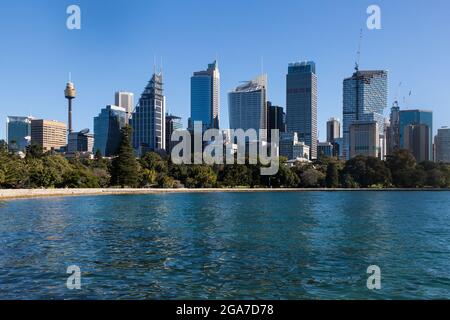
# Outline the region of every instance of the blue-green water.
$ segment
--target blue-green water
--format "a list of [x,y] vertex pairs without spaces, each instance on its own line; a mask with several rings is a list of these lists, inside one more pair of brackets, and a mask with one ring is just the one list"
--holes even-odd
[[[68,197],[0,202],[0,298],[5,299],[293,299],[426,299],[450,298],[450,192],[301,192],[295,193],[225,193]],[[82,290],[68,290],[66,286],[66,270],[71,264],[81,267]],[[366,286],[368,265],[378,265],[381,269],[381,290],[371,292]]]

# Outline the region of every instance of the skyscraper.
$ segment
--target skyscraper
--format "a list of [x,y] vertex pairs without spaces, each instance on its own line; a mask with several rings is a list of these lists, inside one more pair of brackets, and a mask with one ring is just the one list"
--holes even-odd
[[171,139],[172,133],[176,130],[181,130],[183,127],[181,120],[181,118],[170,114],[166,114],[165,120],[166,122],[166,151],[168,155],[170,155],[173,148],[178,142],[172,142]]
[[58,121],[50,120],[37,119],[33,119],[31,122],[31,144],[38,145],[42,147],[43,151],[59,151],[67,147],[67,128],[66,124]]
[[211,128],[219,128],[220,91],[220,75],[217,61],[212,62],[214,63],[209,64],[207,70],[195,72],[191,78],[191,123],[201,121],[203,125],[204,130]]
[[26,147],[30,144],[31,136],[31,123],[32,117],[7,116],[7,140],[8,146],[10,151],[15,152],[21,151],[24,152],[26,151]]
[[133,146],[138,155],[144,155],[146,152],[153,151],[165,150],[165,97],[163,94],[163,77],[161,72],[157,73],[154,73],[147,86],[146,86],[132,115],[131,124],[133,131]]
[[109,157],[116,155],[121,141],[121,130],[128,122],[126,111],[124,108],[112,105],[109,105],[103,108],[98,116],[94,118],[94,145],[93,152],[101,151],[100,152],[102,156]]
[[129,92],[122,92],[120,91],[115,93],[115,105],[124,108],[126,111],[128,119],[130,119],[134,108],[134,94]]
[[316,66],[314,62],[308,61],[309,62],[291,63],[288,67],[288,73],[286,79],[286,119],[288,132],[297,132],[299,140],[305,142],[310,148],[310,159],[317,159],[317,141],[318,137],[317,130],[317,83]]
[[[378,126],[378,132],[380,141],[378,145],[384,145],[384,119],[383,112],[387,105],[387,92],[388,76],[387,71],[378,70],[374,71],[357,71],[350,77],[343,80],[343,133],[344,143],[342,152],[344,159],[350,159],[350,154],[349,149],[350,127],[352,123],[359,121],[371,122],[375,121]],[[381,150],[380,154],[383,159],[385,150]]]
[[[255,129],[259,135],[259,129],[267,129],[267,100],[266,96],[267,88],[267,75],[264,74],[237,87],[228,94],[230,129],[241,129],[246,130],[251,129]],[[260,138],[265,139],[266,135]]]
[[396,150],[400,149],[400,108],[397,101],[395,101],[391,109],[390,117],[389,126],[386,131],[387,134],[386,137],[387,150],[386,155],[392,155]]
[[333,143],[335,140],[341,137],[340,128],[340,123],[339,119],[334,118],[330,118],[327,122],[327,142]]
[[[400,147],[404,149],[408,149],[406,145],[405,138],[405,131],[409,125],[418,125],[422,124],[428,127],[427,139],[429,140],[426,142],[427,154],[428,154],[426,158],[429,160],[431,160],[433,156],[432,147],[433,120],[433,115],[432,111],[422,110],[414,109],[416,110],[401,110],[399,118],[400,118]],[[423,133],[421,136],[423,137]],[[417,130],[414,131],[418,132]]]
[[429,127],[425,124],[410,124],[403,128],[403,143],[404,149],[408,150],[412,153],[415,158],[417,162],[427,161],[431,161],[432,157],[430,153],[432,146],[429,145],[430,141],[430,132]]
[[450,128],[446,127],[442,127],[444,128],[438,129],[438,133],[435,138],[435,143],[436,153],[435,162],[450,163]]
[[274,129],[278,129],[280,134],[286,131],[285,118],[285,113],[282,107],[278,106],[274,106],[270,101],[267,101],[267,136],[269,143],[271,140],[271,130]]

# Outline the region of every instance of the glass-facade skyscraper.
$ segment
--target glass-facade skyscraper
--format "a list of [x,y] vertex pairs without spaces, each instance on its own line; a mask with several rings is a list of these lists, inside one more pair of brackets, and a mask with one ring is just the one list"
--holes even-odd
[[7,118],[7,140],[8,146],[10,151],[16,152],[20,151],[25,152],[28,145],[30,145],[31,137],[31,117],[9,116]]
[[[378,125],[378,131],[380,135],[380,145],[383,145],[384,135],[384,118],[383,114],[384,110],[387,106],[388,82],[388,72],[380,69],[375,71],[356,71],[351,77],[347,78],[343,81],[343,133],[344,143],[342,152],[344,159],[350,159],[349,144],[350,127],[353,123],[360,122],[370,122],[375,121]],[[381,150],[379,156],[383,158],[385,150]]]
[[163,94],[163,77],[161,72],[157,73],[154,73],[152,77],[141,96],[133,114],[130,122],[133,129],[133,146],[138,155],[144,155],[146,152],[153,151],[165,150],[165,143],[166,139],[165,132],[165,97]]
[[426,125],[428,132],[426,136],[427,140],[427,146],[428,160],[433,159],[432,143],[433,123],[433,115],[432,111],[422,110],[400,110],[400,144],[400,148],[406,148],[405,137],[405,133],[408,129],[408,126],[415,125]]
[[[267,75],[264,74],[235,88],[235,89],[228,94],[229,112],[230,128],[235,130],[240,129],[246,130],[254,128],[259,136],[259,129],[267,129]],[[266,135],[260,138],[265,139]]]
[[195,72],[191,78],[191,123],[201,121],[203,125],[204,130],[212,128],[219,128],[220,91],[220,75],[217,61],[212,62],[214,63],[209,64],[207,70],[203,71]]
[[109,157],[116,155],[121,141],[121,130],[128,122],[126,109],[113,105],[109,105],[103,108],[98,116],[94,118],[94,145],[93,152],[96,153],[98,149],[102,155],[102,156]]
[[286,119],[288,132],[296,132],[298,135],[298,139],[310,147],[310,159],[317,159],[317,141],[318,137],[317,128],[317,82],[316,67],[315,63],[311,61],[295,63],[288,64],[288,73],[286,77]]

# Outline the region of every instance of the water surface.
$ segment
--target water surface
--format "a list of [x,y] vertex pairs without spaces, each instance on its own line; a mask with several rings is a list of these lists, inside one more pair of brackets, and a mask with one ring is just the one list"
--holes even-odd
[[[450,298],[450,192],[389,192],[217,193],[185,194],[96,196],[17,200],[0,203],[0,298],[5,299],[381,299],[427,299]],[[66,268],[71,265],[80,266],[82,274],[82,290],[66,289]],[[382,273],[382,288],[378,291],[369,291],[366,286],[368,265],[379,265]]]

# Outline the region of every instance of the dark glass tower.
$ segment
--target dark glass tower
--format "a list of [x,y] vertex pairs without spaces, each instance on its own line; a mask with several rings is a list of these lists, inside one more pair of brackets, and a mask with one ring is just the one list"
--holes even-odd
[[286,120],[288,132],[297,132],[299,140],[305,142],[310,148],[310,159],[317,159],[317,83],[316,66],[314,62],[308,61],[309,62],[293,63],[289,64],[286,80]]

